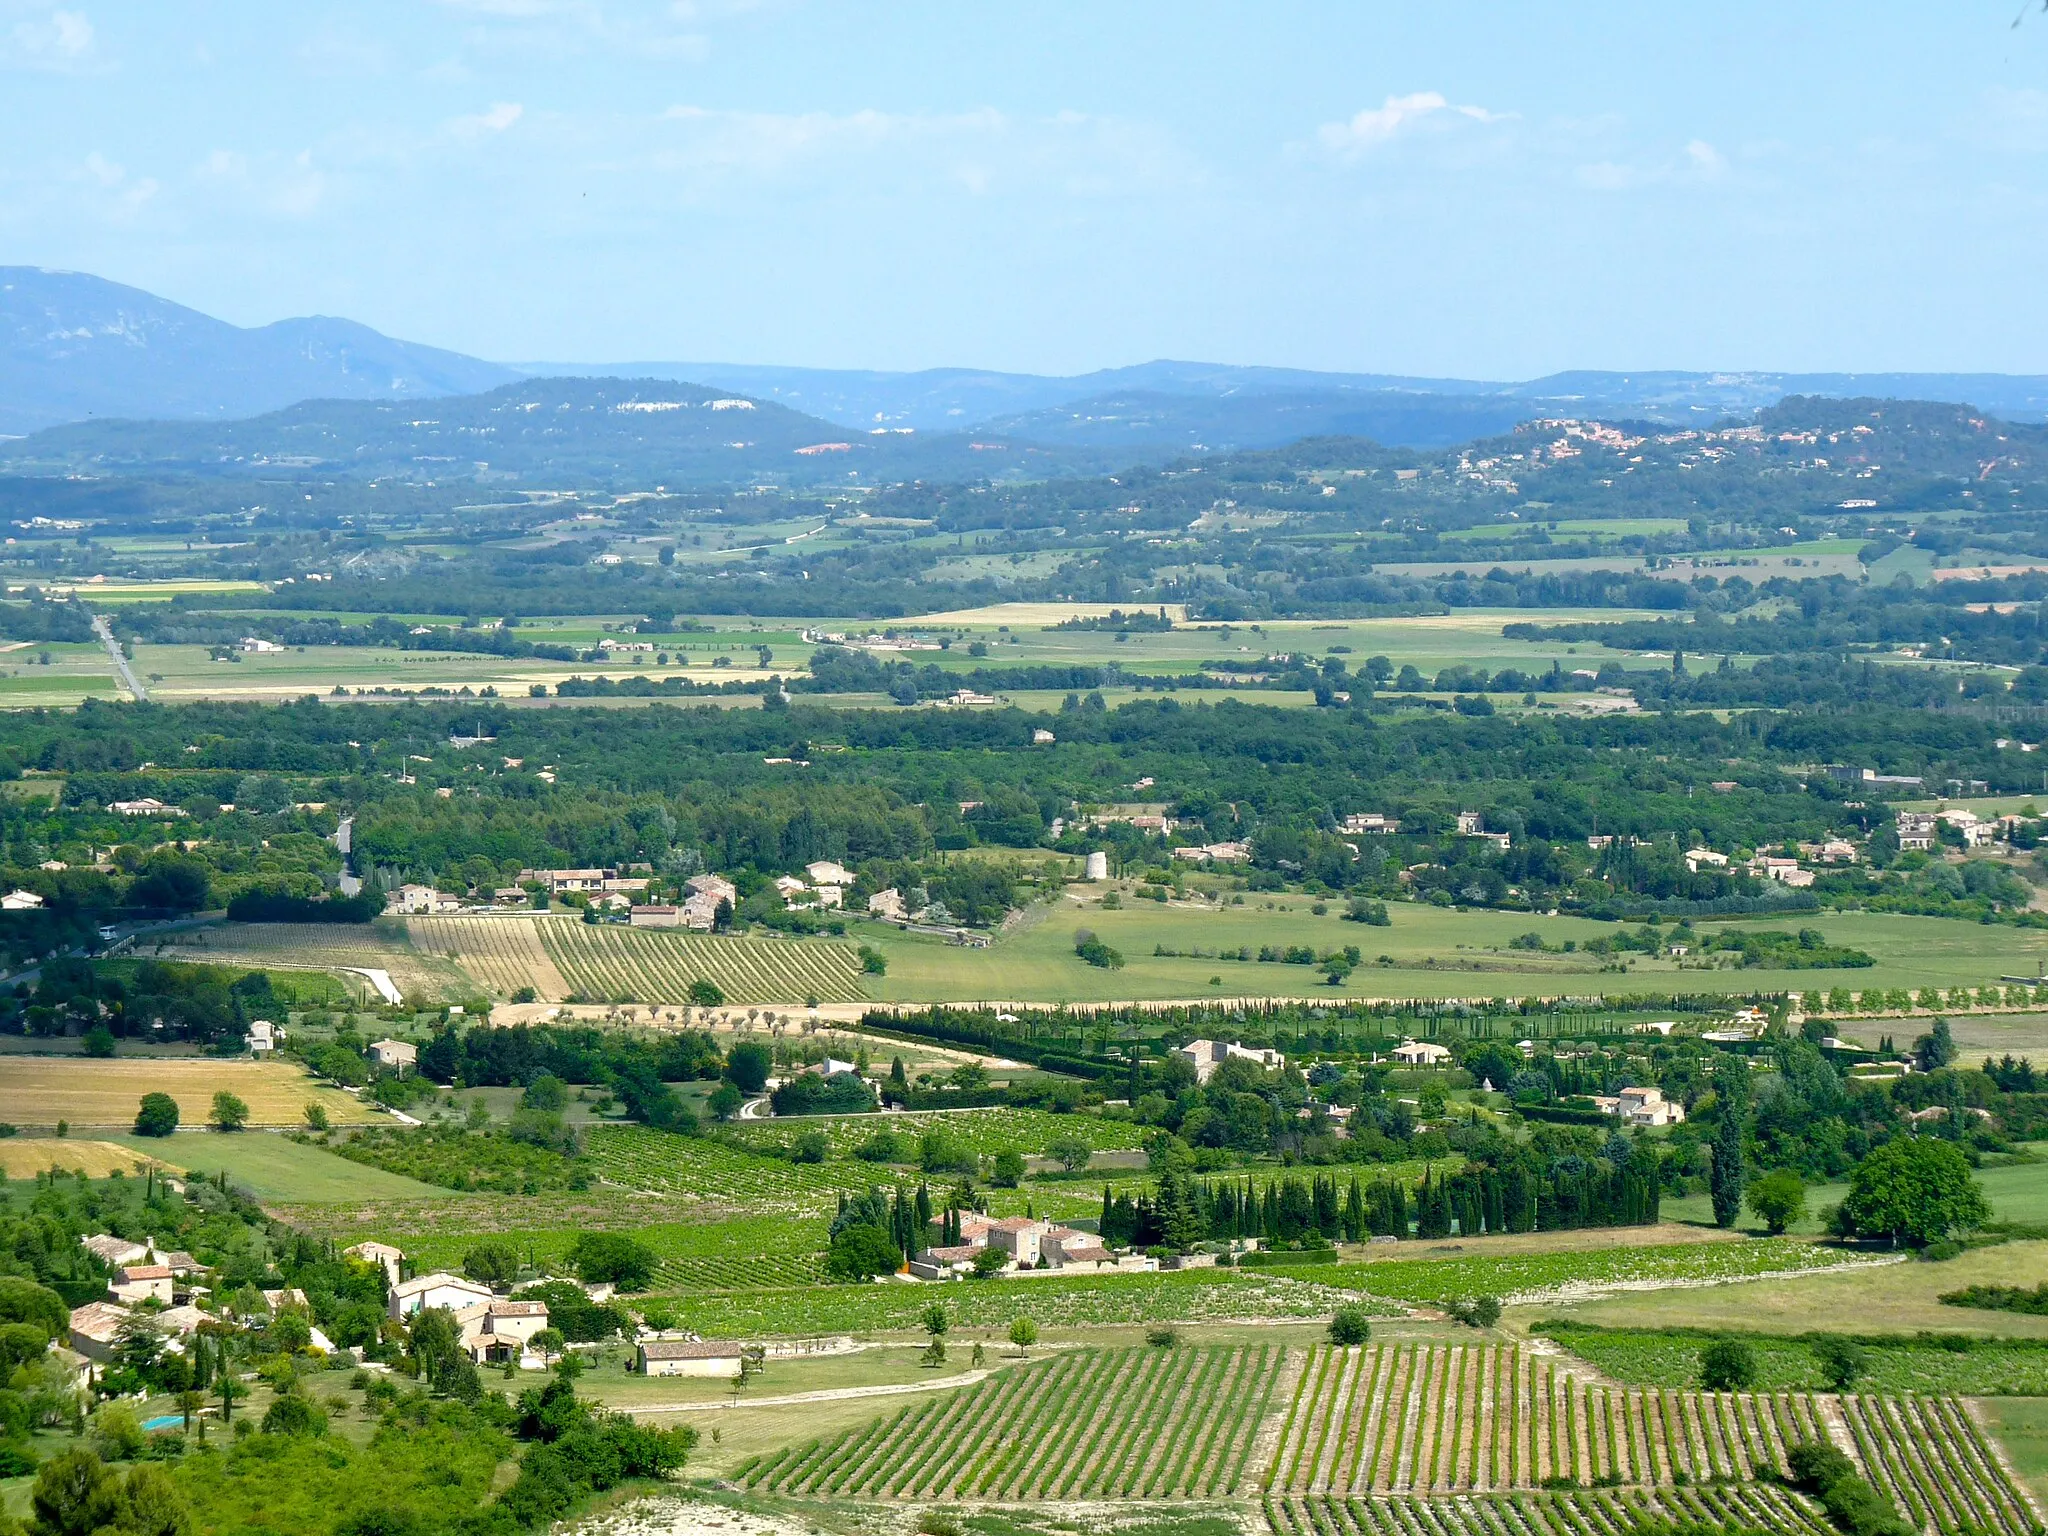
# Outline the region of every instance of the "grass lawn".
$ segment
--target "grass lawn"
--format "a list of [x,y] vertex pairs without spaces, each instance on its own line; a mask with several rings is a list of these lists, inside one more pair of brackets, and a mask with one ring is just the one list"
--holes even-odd
[[2038,1507],[2048,1507],[2048,1398],[2007,1398],[1985,1399],[1977,1405],[1985,1423],[2004,1450],[2016,1473],[2025,1483]]
[[[1510,940],[1534,930],[1553,946],[1613,933],[1615,926],[1587,919],[1390,903],[1388,928],[1343,921],[1341,900],[1316,917],[1309,897],[1248,895],[1244,906],[1192,902],[1160,904],[1123,895],[1120,910],[1100,906],[1101,887],[1076,887],[1033,921],[984,951],[967,949],[856,923],[856,936],[888,955],[888,974],[866,980],[867,991],[880,1000],[1060,1002],[1289,996],[1398,998],[1706,991],[1741,994],[1843,984],[1855,989],[1984,983],[2048,957],[2048,934],[1933,918],[1857,913],[1802,915],[1799,922],[1878,958],[1875,967],[1855,971],[1681,970],[1668,959],[1640,959],[1627,971],[1602,970],[1595,957],[1512,950]],[[1332,988],[1309,966],[1155,954],[1156,948],[1253,951],[1265,946],[1309,945],[1320,953],[1356,944],[1366,959],[1343,989]],[[1120,971],[1090,967],[1074,953],[1074,932],[1087,927],[1126,958]],[[1913,1021],[1849,1021],[1851,1033],[1918,1033]],[[1786,926],[1755,919],[1738,927]]]
[[226,1169],[231,1182],[245,1187],[260,1200],[312,1204],[421,1199],[449,1199],[452,1192],[383,1170],[355,1163],[319,1148],[294,1142],[280,1134],[253,1132],[232,1135],[184,1132],[167,1139],[139,1138],[125,1135],[109,1138],[115,1145],[150,1154],[183,1170],[211,1173]]
[[1512,1312],[1525,1322],[1541,1316],[1568,1317],[1611,1326],[1749,1329],[1795,1334],[1814,1329],[1855,1332],[1917,1331],[1960,1332],[2013,1337],[2048,1338],[2048,1317],[1947,1306],[1937,1296],[1973,1283],[2034,1286],[2048,1270],[2048,1242],[2016,1242],[1974,1251],[1942,1264],[1917,1262],[1699,1289],[1633,1293],[1585,1303],[1552,1302]]

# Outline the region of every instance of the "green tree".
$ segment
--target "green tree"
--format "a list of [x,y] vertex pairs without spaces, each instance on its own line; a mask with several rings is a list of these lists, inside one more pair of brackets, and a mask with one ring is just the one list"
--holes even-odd
[[1868,1154],[1852,1174],[1850,1193],[1841,1208],[1841,1220],[1856,1235],[1887,1238],[1895,1248],[1902,1242],[1918,1247],[1981,1226],[1990,1219],[1990,1209],[1962,1151],[1948,1141],[1927,1137],[1902,1137],[1887,1143]]
[[30,1494],[34,1536],[91,1536],[103,1528],[116,1526],[124,1509],[119,1475],[87,1447],[75,1447],[42,1463]]
[[742,1093],[748,1095],[758,1095],[764,1091],[773,1065],[772,1054],[768,1046],[759,1042],[749,1041],[734,1045],[727,1055],[725,1078]]
[[1700,1378],[1703,1389],[1710,1391],[1740,1391],[1749,1389],[1756,1382],[1758,1367],[1755,1352],[1747,1342],[1733,1339],[1719,1339],[1709,1344],[1702,1350],[1700,1358]]
[[1087,1168],[1093,1156],[1093,1146],[1084,1136],[1064,1132],[1051,1138],[1045,1149],[1046,1156],[1057,1162],[1068,1172],[1077,1172]]
[[1328,1337],[1334,1347],[1357,1347],[1369,1341],[1371,1333],[1371,1316],[1364,1307],[1354,1304],[1336,1308],[1328,1326]]
[[1782,1234],[1806,1213],[1806,1189],[1803,1179],[1794,1170],[1780,1169],[1763,1175],[1751,1181],[1745,1194],[1751,1211],[1765,1222],[1769,1232],[1774,1235]]
[[1716,1225],[1731,1228],[1740,1212],[1743,1196],[1743,1156],[1746,1097],[1746,1066],[1738,1059],[1729,1059],[1716,1074],[1717,1122],[1711,1149],[1710,1194]]
[[1012,1322],[1008,1331],[1009,1340],[1022,1353],[1026,1353],[1036,1344],[1038,1337],[1038,1328],[1034,1320],[1028,1316],[1019,1316]]
[[1825,1335],[1813,1343],[1812,1352],[1831,1391],[1845,1393],[1867,1371],[1867,1358],[1863,1350],[1849,1339]]
[[713,1118],[722,1122],[730,1121],[746,1103],[746,1098],[741,1089],[730,1082],[723,1082],[707,1097],[706,1108]]
[[486,1240],[471,1247],[464,1255],[462,1265],[464,1275],[475,1282],[497,1288],[508,1288],[520,1273],[521,1261],[516,1245],[502,1241]]
[[994,1155],[991,1172],[991,1181],[999,1187],[1008,1188],[1017,1188],[1025,1174],[1025,1160],[1015,1149],[1005,1148]]
[[862,1281],[878,1275],[895,1273],[902,1266],[903,1256],[886,1230],[880,1226],[863,1223],[846,1227],[832,1237],[826,1260],[827,1274],[841,1281]]
[[134,1135],[166,1138],[176,1130],[181,1115],[176,1100],[164,1092],[151,1092],[142,1097],[133,1127]]
[[581,1279],[587,1282],[611,1282],[623,1290],[634,1291],[645,1290],[651,1283],[658,1259],[653,1250],[625,1233],[580,1233],[570,1247],[567,1257]]
[[1949,1065],[1956,1059],[1958,1052],[1949,1023],[1944,1017],[1937,1017],[1933,1022],[1930,1032],[1917,1038],[1914,1045],[1916,1064],[1922,1072],[1933,1072]]
[[214,1130],[221,1132],[235,1132],[244,1129],[249,1117],[249,1109],[245,1102],[227,1089],[214,1093],[209,1121]]

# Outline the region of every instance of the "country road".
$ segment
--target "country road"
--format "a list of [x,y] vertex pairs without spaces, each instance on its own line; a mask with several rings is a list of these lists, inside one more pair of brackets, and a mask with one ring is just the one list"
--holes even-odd
[[117,679],[137,702],[148,702],[147,691],[135,675],[130,664],[104,615],[94,614],[91,621],[94,630],[108,651],[114,666]]

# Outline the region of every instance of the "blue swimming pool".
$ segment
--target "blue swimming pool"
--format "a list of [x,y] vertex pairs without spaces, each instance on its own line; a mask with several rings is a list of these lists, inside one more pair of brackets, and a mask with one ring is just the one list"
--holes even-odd
[[183,1416],[179,1414],[157,1416],[145,1421],[142,1427],[147,1433],[172,1428],[182,1428],[184,1421]]

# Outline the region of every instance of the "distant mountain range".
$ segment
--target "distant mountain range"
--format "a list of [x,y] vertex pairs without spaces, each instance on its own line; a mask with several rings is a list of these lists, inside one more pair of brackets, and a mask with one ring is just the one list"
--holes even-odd
[[1080,445],[1051,448],[984,433],[922,433],[904,429],[851,430],[781,405],[665,379],[549,378],[522,380],[489,391],[430,401],[312,400],[239,421],[88,421],[50,428],[0,446],[0,466],[25,474],[167,475],[275,479],[336,475],[532,486],[550,484],[692,487],[766,481],[786,485],[853,484],[922,478],[992,480],[1103,473],[1129,462],[1128,456]]
[[352,321],[319,317],[286,320],[253,329],[240,328],[144,292],[91,276],[22,267],[0,267],[0,434],[19,434],[62,423],[103,418],[229,419],[250,416],[309,398],[374,399],[427,398],[482,391],[522,376],[515,369],[393,339]]
[[[478,396],[531,380],[612,380],[643,394],[655,382],[694,387],[697,396],[745,397],[806,420],[791,436],[858,433],[864,460],[980,463],[999,453],[1022,465],[1036,445],[1036,472],[1083,471],[1094,464],[1273,446],[1313,435],[1354,435],[1424,449],[1497,433],[1533,416],[1589,415],[1697,426],[1803,394],[1965,401],[2008,420],[2048,420],[2048,377],[1977,374],[1820,374],[1580,371],[1516,383],[1161,361],[1067,377],[950,368],[901,373],[690,362],[499,364],[393,339],[348,320],[313,317],[242,329],[138,290],[82,274],[0,266],[0,437],[104,420],[226,423],[286,414],[257,431],[216,434],[124,430],[127,448],[102,435],[58,438],[59,456],[73,457],[86,445],[128,459],[147,441],[176,461],[298,452],[267,445],[274,430],[293,442],[314,443],[316,416],[338,433],[358,416],[329,409],[291,414],[304,401],[395,402]],[[967,433],[987,444],[914,455],[871,434],[906,430],[943,437]],[[309,456],[330,460],[338,442],[322,438]],[[414,461],[435,444],[410,442]],[[48,458],[39,443],[22,456]]]

